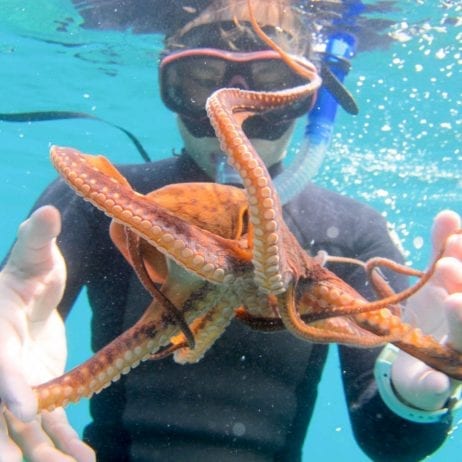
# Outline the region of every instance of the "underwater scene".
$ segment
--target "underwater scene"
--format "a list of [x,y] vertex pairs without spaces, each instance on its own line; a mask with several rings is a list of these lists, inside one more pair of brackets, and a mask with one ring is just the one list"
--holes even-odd
[[[2,163],[0,178],[0,198],[2,202],[0,251],[5,255],[14,240],[18,225],[25,219],[38,196],[57,175],[49,159],[50,145],[72,146],[84,152],[105,155],[114,163],[140,163],[144,161],[130,135],[134,136],[153,160],[167,158],[183,149],[175,117],[163,104],[159,95],[158,66],[162,45],[162,35],[129,30],[94,30],[82,27],[83,20],[70,0],[0,0],[0,132]],[[462,8],[461,0],[408,0],[398,2],[362,2],[367,5],[383,4],[383,11],[378,7],[372,14],[383,27],[383,41],[378,40],[358,51],[351,61],[352,67],[344,82],[358,104],[360,114],[352,116],[339,109],[331,145],[319,170],[311,181],[372,206],[386,218],[400,242],[408,264],[424,270],[430,259],[430,230],[434,214],[446,208],[462,214]],[[335,345],[330,345],[328,364],[324,370],[314,413],[304,447],[304,461],[330,460],[369,461],[353,438],[341,382],[341,374]],[[66,371],[91,356],[90,339],[91,312],[86,297],[82,292],[66,323],[69,355]],[[453,429],[444,446],[427,460],[434,462],[459,460],[462,449],[462,412],[455,415]],[[68,417],[79,433],[90,422],[87,399],[67,407]],[[301,118],[287,160],[288,164],[303,143],[305,121]],[[57,111],[88,114],[87,118],[59,118],[51,115]],[[50,113],[48,120],[31,120],[30,114],[42,111]]]

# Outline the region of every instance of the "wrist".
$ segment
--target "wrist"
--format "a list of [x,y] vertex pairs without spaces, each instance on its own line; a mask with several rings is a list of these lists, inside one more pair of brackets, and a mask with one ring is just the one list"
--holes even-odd
[[391,344],[387,344],[384,348],[376,361],[374,373],[378,389],[382,399],[390,410],[399,416],[409,421],[421,423],[450,422],[452,418],[452,414],[462,406],[461,393],[462,395],[462,384],[458,383],[454,388],[449,398],[441,409],[433,410],[428,410],[420,409],[407,402],[400,397],[393,385],[391,373],[392,366],[397,356],[399,349]]

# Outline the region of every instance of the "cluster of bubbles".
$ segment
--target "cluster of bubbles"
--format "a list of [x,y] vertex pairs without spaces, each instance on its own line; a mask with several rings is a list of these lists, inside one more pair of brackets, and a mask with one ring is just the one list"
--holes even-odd
[[361,53],[353,60],[353,69],[346,81],[358,102],[361,114],[354,118],[340,113],[331,147],[316,182],[366,202],[383,213],[393,226],[407,252],[410,262],[419,260],[415,251],[425,247],[433,215],[443,208],[452,208],[461,213],[462,193],[462,129],[462,96],[460,90],[462,55],[461,2],[418,2],[409,6],[413,11],[401,11],[401,17],[391,29],[388,36],[394,41],[387,49]]

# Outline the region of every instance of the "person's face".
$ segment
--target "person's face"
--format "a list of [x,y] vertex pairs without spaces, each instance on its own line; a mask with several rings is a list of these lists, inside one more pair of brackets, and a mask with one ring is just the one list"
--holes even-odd
[[[160,82],[162,98],[167,107],[178,114],[180,131],[185,143],[185,148],[198,164],[213,178],[217,156],[221,152],[219,144],[205,110],[206,99],[215,91],[221,88],[239,88],[247,90],[269,92],[291,88],[307,83],[304,79],[298,75],[283,62],[278,53],[272,50],[264,50],[241,52],[234,52],[211,48],[195,48],[174,52],[165,56],[160,65]],[[269,111],[247,119],[244,123],[243,128],[267,166],[271,166],[283,158],[291,134],[295,119],[308,112],[312,104],[311,97],[286,107]]]
[[[184,142],[184,147],[191,157],[200,168],[206,172],[208,176],[216,180],[216,172],[219,165],[217,164],[223,160],[219,140],[214,136],[197,137],[193,136],[180,117],[176,120],[178,121],[179,130]],[[250,140],[255,149],[262,159],[267,167],[269,167],[279,162],[285,157],[290,140],[294,129],[295,121],[291,121],[289,125],[280,137],[274,140],[267,140],[259,138],[251,138]]]

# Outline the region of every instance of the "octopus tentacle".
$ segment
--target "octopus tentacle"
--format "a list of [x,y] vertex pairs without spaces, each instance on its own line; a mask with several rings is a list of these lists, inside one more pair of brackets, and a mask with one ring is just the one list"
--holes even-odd
[[331,318],[321,320],[314,324],[306,324],[301,318],[299,313],[296,308],[295,291],[295,287],[292,283],[288,288],[285,294],[278,295],[278,310],[285,327],[296,336],[304,340],[320,343],[338,343],[354,345],[358,345],[358,337],[361,336],[361,346],[366,347],[371,347],[383,345],[389,342],[400,338],[401,332],[385,335],[375,335],[375,334],[363,329],[346,317]]
[[[280,202],[265,165],[252,146],[242,130],[240,121],[236,118],[234,114],[247,110],[252,111],[255,107],[256,101],[262,107],[270,109],[278,105],[287,104],[287,98],[294,96],[289,92],[262,93],[245,91],[238,89],[222,89],[214,93],[207,101],[207,111],[224,151],[228,153],[230,157],[229,162],[238,172],[242,178],[247,195],[249,206],[249,219],[253,227],[253,253],[252,262],[254,266],[255,281],[260,288],[266,292],[275,294],[283,292],[292,278],[285,246],[281,245],[285,231]],[[309,84],[305,90],[311,92],[312,88]],[[304,93],[300,92],[295,94],[299,97]]]
[[[379,267],[382,266],[386,267],[393,271],[404,275],[417,277],[421,278],[425,273],[422,271],[403,265],[397,263],[387,258],[377,257],[372,258],[365,262],[354,258],[329,255],[322,253],[319,257],[323,266],[327,263],[343,263],[356,265],[362,267],[368,276],[368,280],[372,283],[375,293],[382,299],[395,296],[396,292],[389,285]],[[395,314],[400,314],[400,309],[398,304],[391,309],[392,303],[390,303],[388,307]]]
[[[390,342],[452,377],[462,380],[462,354],[405,323],[388,308],[408,297],[428,282],[444,249],[426,273],[413,273],[421,278],[413,287],[396,294],[378,276],[379,289],[387,296],[374,302],[367,302],[352,288],[306,254],[283,220],[280,201],[266,167],[243,132],[241,125],[250,115],[290,104],[314,93],[321,83],[313,65],[296,63],[264,35],[252,15],[252,22],[257,33],[309,82],[297,88],[273,93],[261,93],[230,89],[216,91],[207,101],[207,111],[223,148],[243,180],[247,198],[243,198],[242,193],[224,186],[196,186],[198,200],[179,196],[177,186],[157,194],[141,195],[133,190],[126,180],[106,158],[88,156],[70,148],[52,147],[51,152],[52,161],[65,180],[84,198],[113,218],[115,237],[124,226],[133,241],[118,247],[135,269],[142,282],[155,299],[138,322],[84,364],[56,379],[35,388],[40,409],[50,409],[98,392],[142,360],[162,357],[174,353],[179,362],[197,361],[223,332],[235,316],[254,327],[273,329],[283,324],[294,335],[313,342],[334,342],[362,346],[375,346]],[[214,202],[218,209],[209,206],[211,193],[224,198]],[[364,267],[372,269],[382,262],[372,259]],[[153,281],[162,283],[160,293],[155,291]],[[191,346],[196,337],[196,350],[187,347],[188,335]],[[393,270],[400,268],[387,264]]]
[[195,338],[195,345],[194,350],[189,346],[183,331],[170,339],[171,344],[160,351],[150,355],[149,359],[154,360],[162,359],[174,353],[174,359],[178,364],[195,363],[201,360],[205,354],[212,346],[215,342],[224,332],[235,316],[235,311],[231,302],[225,297],[221,297],[207,313],[193,321],[190,326]]
[[[379,257],[375,257],[370,259],[365,263],[365,267],[366,271],[369,275],[378,267],[383,266],[388,268],[393,271],[404,275],[411,276],[419,277],[420,278],[424,276],[424,272],[398,263],[386,258]],[[446,245],[444,247],[435,260],[433,264],[440,258],[444,252]]]
[[246,118],[256,113],[291,104],[305,97],[314,95],[322,82],[314,66],[307,61],[304,65],[296,63],[261,30],[254,17],[250,2],[248,6],[251,22],[256,33],[272,48],[278,52],[283,60],[299,74],[307,79],[307,84],[291,89],[275,92],[255,92],[236,89],[220,89],[210,96],[206,105],[207,113],[221,143],[222,150],[229,154],[229,162],[238,172],[243,179],[244,186],[248,197],[250,221],[254,228],[253,259],[255,283],[265,292],[276,294],[284,292],[292,278],[285,247],[282,243],[285,225],[282,219],[281,207],[278,195],[272,183],[265,165],[253,148],[241,127]]
[[[69,402],[76,402],[85,397],[89,398],[119,379],[121,375],[126,374],[132,369],[138,366],[141,361],[152,359],[160,359],[171,354],[181,347],[188,346],[180,341],[175,344],[171,345],[172,339],[180,333],[179,328],[177,324],[158,301],[154,300],[148,307],[141,318],[130,328],[99,351],[90,359],[63,375],[33,388],[38,400],[38,410],[52,410],[58,407],[66,406]],[[222,298],[222,290],[218,286],[206,283],[198,279],[195,284],[191,284],[184,288],[180,277],[176,277],[172,280],[167,280],[162,287],[162,292],[176,304],[185,306],[184,315],[187,323],[193,323],[195,319],[215,305],[217,300]],[[208,290],[202,297],[197,296],[204,288],[204,283]],[[181,338],[185,338],[182,333]]]
[[76,402],[85,397],[89,397],[105,388],[120,378],[121,374],[126,374],[144,360],[148,359],[153,352],[157,351],[160,347],[169,343],[171,337],[177,333],[178,328],[170,319],[165,317],[164,311],[157,306],[157,302],[153,302],[147,309],[144,315],[135,325],[119,336],[90,359],[62,376],[40,385],[34,388],[37,397],[39,410],[50,410],[66,405],[70,402]]
[[[360,313],[364,314],[387,308],[397,304],[409,298],[421,289],[433,276],[438,262],[445,252],[446,246],[446,242],[436,256],[426,272],[418,271],[395,263],[387,259],[379,258],[375,258],[365,263],[365,269],[369,274],[379,265],[387,266],[393,270],[406,274],[420,277],[420,279],[413,285],[397,293],[393,292],[386,282],[382,277],[372,276],[376,278],[376,282],[381,286],[378,288],[388,295],[375,301],[366,301],[353,289],[338,278],[320,278],[311,285],[309,293],[307,293],[304,303],[305,307],[309,307],[312,314],[319,312],[319,320],[327,317],[352,315]],[[301,307],[302,313],[305,308]]]
[[255,281],[262,289],[271,293],[283,292],[287,284],[286,276],[288,268],[287,258],[284,249],[280,247],[281,209],[277,194],[271,182],[266,167],[249,143],[242,130],[240,125],[233,116],[233,110],[238,111],[246,101],[250,107],[252,98],[260,94],[234,89],[224,89],[215,93],[207,100],[207,110],[211,121],[219,137],[224,151],[230,153],[230,163],[238,172],[243,179],[248,198],[249,208],[249,219],[253,226],[253,253],[252,260],[255,270]]
[[[368,266],[366,262],[354,258],[328,255],[323,252],[319,256],[322,260],[323,267],[327,262],[332,263],[353,264],[362,267],[368,275],[368,280],[371,282],[375,292],[378,297],[383,298],[394,295],[395,292],[388,283],[380,270],[379,265],[374,265]],[[395,314],[397,315],[401,312],[399,305],[390,305],[388,308]],[[398,271],[404,274],[409,274],[405,272],[408,267],[404,267],[403,271]],[[419,276],[421,276],[423,272],[418,272]],[[385,259],[386,260],[391,262],[391,260]]]
[[178,310],[176,306],[158,289],[149,276],[145,266],[144,261],[140,252],[140,237],[134,233],[129,228],[125,228],[127,246],[131,259],[135,273],[142,284],[152,297],[158,300],[160,304],[172,317],[175,322],[179,327],[184,335],[190,348],[194,348],[195,342],[194,337],[189,327],[184,318],[184,314]]
[[279,296],[279,311],[282,320],[288,330],[302,339],[319,343],[332,342],[368,347],[380,346],[386,343],[392,343],[417,358],[434,368],[443,372],[458,380],[462,380],[462,354],[446,345],[442,345],[432,336],[423,334],[421,330],[403,322],[399,317],[394,315],[386,308],[365,313],[355,314],[353,324],[348,317],[343,316],[336,318],[323,319],[318,323],[308,325],[301,319],[295,305],[294,288],[289,287],[287,293]]
[[[219,283],[234,278],[236,267],[243,266],[241,262],[246,260],[248,252],[237,242],[221,237],[200,229],[171,214],[151,200],[136,192],[127,184],[122,184],[108,176],[96,166],[92,164],[94,157],[85,155],[74,149],[54,146],[51,149],[51,158],[55,167],[73,188],[87,200],[117,221],[128,227],[185,268],[192,270],[201,277],[212,282]],[[228,252],[222,252],[224,247]]]
[[[365,265],[365,269],[369,280],[373,285],[375,293],[382,299],[389,297],[393,297],[396,293],[395,292],[388,283],[380,269],[380,265],[386,267],[393,271],[404,275],[422,278],[426,274],[423,272],[397,263],[391,260],[379,257],[381,258],[373,258],[368,260]],[[388,307],[394,315],[401,316],[401,307],[399,303],[390,303]],[[430,274],[434,274],[432,270]]]
[[[180,349],[174,352],[174,361],[180,364],[193,363],[200,361],[205,354],[215,342],[224,332],[235,316],[234,307],[226,297],[220,301],[204,315],[194,321],[191,325],[196,341],[195,349],[187,348]],[[178,340],[182,343],[183,334]]]
[[256,19],[251,4],[250,0],[247,0],[247,6],[248,8],[250,21],[253,29],[259,38],[271,48],[279,53],[282,60],[296,73],[302,77],[306,78],[308,82],[312,82],[313,92],[319,88],[321,84],[321,80],[317,73],[313,64],[307,61],[305,61],[303,65],[296,61],[270,38],[262,29]]
[[[387,310],[380,310],[365,314],[359,314],[355,316],[355,320],[364,328],[380,336],[392,334],[396,334],[398,338],[391,342],[402,350],[419,359],[431,367],[442,372],[455,379],[462,380],[462,354],[454,349],[450,345],[440,344],[432,335],[424,335],[420,329],[403,322],[400,318],[393,315]],[[395,324],[391,327],[391,323]],[[386,314],[385,318],[382,316]]]
[[[323,332],[313,332],[313,326],[305,324],[318,318],[325,321],[339,319],[331,316],[339,316],[344,317],[354,314],[352,318],[357,326],[367,331],[387,343],[391,343],[434,368],[443,372],[458,380],[462,380],[462,354],[447,345],[441,345],[432,335],[424,335],[421,330],[402,321],[389,307],[410,296],[419,290],[430,278],[434,273],[436,265],[444,253],[446,244],[442,248],[425,274],[399,265],[391,265],[392,269],[413,275],[422,275],[420,280],[413,286],[401,292],[389,296],[375,302],[368,302],[357,294],[340,280],[332,281],[321,280],[312,285],[309,292],[304,294],[302,304],[297,312],[292,306],[283,306],[280,310],[281,316],[287,327],[300,336],[307,339],[313,335],[317,336],[317,341],[329,341],[333,338],[337,338],[336,342],[343,343],[350,343],[362,346],[374,346],[375,338],[370,339],[363,335],[353,338],[348,337],[349,333],[347,328],[347,337],[337,336],[334,327],[323,324]],[[372,267],[376,264],[388,264],[388,260],[374,259],[369,266]],[[311,320],[304,312],[307,305],[311,308],[315,307],[314,311],[310,311]],[[342,291],[342,286],[347,289]],[[458,229],[457,234],[462,232]]]

